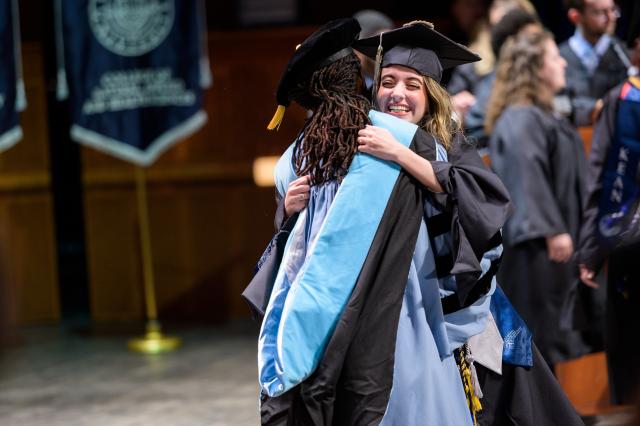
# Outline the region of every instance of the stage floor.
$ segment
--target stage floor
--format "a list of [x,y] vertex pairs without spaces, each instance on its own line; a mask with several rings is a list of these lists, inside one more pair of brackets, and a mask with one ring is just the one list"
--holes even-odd
[[0,353],[0,425],[7,426],[204,426],[254,426],[259,424],[256,356],[257,328],[252,324],[239,323],[223,327],[202,327],[178,330],[169,330],[183,339],[183,347],[170,354],[152,356],[137,354],[126,349],[127,338],[135,336],[133,332],[118,331],[82,333],[69,332],[56,327],[21,330],[22,344]]
[[[0,352],[0,425],[7,426],[259,426],[257,372],[256,361],[257,327],[251,322],[237,322],[221,327],[208,326],[168,328],[169,332],[182,338],[183,347],[169,354],[150,356],[129,351],[126,346],[128,338],[138,335],[131,327],[100,327],[89,332],[70,331],[60,327],[42,327],[20,330],[20,344]],[[610,426],[627,425],[631,417],[629,413],[612,413],[605,416],[585,418],[586,425]]]

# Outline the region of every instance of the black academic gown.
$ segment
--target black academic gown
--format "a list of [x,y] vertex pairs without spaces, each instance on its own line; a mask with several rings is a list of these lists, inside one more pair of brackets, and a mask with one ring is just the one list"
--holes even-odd
[[616,44],[626,55],[626,50],[621,41],[614,37],[610,46],[600,60],[594,73],[590,74],[566,41],[559,46],[560,55],[567,61],[566,75],[567,83],[565,91],[572,99],[573,110],[572,114],[573,122],[578,126],[591,125],[591,114],[597,100],[604,97],[606,93],[627,77],[627,68],[614,48]]
[[[581,242],[579,252],[579,261],[594,271],[598,271],[608,256],[605,347],[607,355],[611,401],[615,404],[628,404],[635,403],[640,379],[640,365],[638,351],[640,344],[640,327],[637,326],[640,309],[640,269],[637,264],[640,259],[640,245],[617,250],[610,253],[597,242],[596,233],[598,206],[602,192],[602,178],[604,169],[616,126],[616,108],[621,86],[617,86],[605,97],[603,109],[596,123],[592,137],[592,143],[589,158],[589,188],[584,222],[581,233]],[[621,287],[627,289],[626,294],[620,291]]]
[[562,389],[534,343],[532,347],[533,367],[527,368],[502,363],[502,376],[481,366],[477,366],[477,375],[484,395],[481,401],[483,408],[477,416],[478,426],[574,426],[585,425]]
[[552,364],[584,354],[587,350],[579,332],[571,329],[577,282],[577,268],[573,262],[563,264],[549,261],[544,237],[564,233],[571,235],[576,248],[582,217],[582,208],[586,190],[584,182],[586,163],[581,139],[569,123],[535,106],[511,106],[504,111],[497,122],[490,140],[492,166],[508,188],[515,209],[503,229],[504,251],[502,265],[498,275],[498,281],[516,309],[532,331],[534,340],[547,362]]
[[[413,248],[415,231],[409,232],[402,214],[421,204],[422,187],[403,172],[400,176],[365,267],[338,327],[330,342],[318,371],[298,387],[277,398],[262,397],[261,411],[262,425],[374,425],[381,420],[388,402],[392,377],[397,317],[406,281],[405,265],[396,265]],[[493,173],[487,171],[472,145],[458,142],[449,153],[449,162],[431,161],[445,192],[437,201],[456,219],[449,224],[459,247],[462,240],[467,249],[458,250],[458,263],[464,263],[471,253],[495,242],[486,239],[505,218],[507,201],[505,188]],[[510,424],[512,418],[521,426],[578,425],[582,423],[534,345],[534,364],[532,368],[504,365],[502,377],[478,365],[477,369],[484,394],[482,401],[484,409],[478,416],[478,425],[494,425]],[[419,135],[414,143],[422,157],[433,159],[430,137]],[[283,204],[280,199],[275,222],[280,235],[290,229],[292,219],[284,220]],[[441,225],[427,221],[430,232]],[[262,296],[254,300],[262,304],[267,299]],[[422,213],[415,212],[411,217],[420,217]],[[470,230],[466,234],[460,227]],[[448,303],[449,309],[456,303]]]
[[[405,172],[401,171],[352,294],[330,339],[317,370],[302,383],[279,397],[261,396],[261,417],[263,425],[376,425],[382,420],[388,403],[393,379],[393,373],[396,333],[408,271],[423,213],[423,205],[427,192],[417,181]],[[472,146],[458,139],[449,153],[449,162],[435,162],[435,140],[428,134],[419,130],[410,145],[416,152],[432,162],[436,175],[445,192],[435,200],[448,214],[454,247],[451,271],[455,274],[458,285],[458,298],[463,305],[480,274],[479,261],[485,252],[496,244],[496,237],[506,217],[508,201],[506,190],[497,177],[485,167]]]

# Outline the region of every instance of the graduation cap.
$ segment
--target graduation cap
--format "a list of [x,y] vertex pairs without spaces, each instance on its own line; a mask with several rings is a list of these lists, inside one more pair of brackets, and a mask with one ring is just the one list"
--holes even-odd
[[421,74],[440,82],[443,70],[467,63],[479,61],[481,57],[464,46],[452,40],[435,30],[433,24],[425,21],[413,21],[400,28],[388,31],[375,36],[360,40],[354,44],[354,48],[369,57],[376,60],[376,84],[379,77],[379,68],[393,65],[402,65],[412,68]]
[[269,131],[279,127],[284,115],[285,109],[291,102],[291,90],[306,79],[317,70],[326,66],[353,53],[352,44],[357,38],[361,28],[357,21],[351,18],[330,21],[312,34],[298,46],[288,63],[281,77],[276,94],[277,101],[279,105],[274,116],[268,126]]

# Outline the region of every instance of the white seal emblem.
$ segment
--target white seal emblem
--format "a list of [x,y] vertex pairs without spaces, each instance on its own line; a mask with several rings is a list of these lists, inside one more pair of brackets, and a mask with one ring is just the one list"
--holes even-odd
[[113,53],[123,56],[137,56],[142,55],[152,50],[165,40],[173,26],[175,13],[174,8],[174,0],[90,0],[88,6],[88,12],[90,28],[100,44]]

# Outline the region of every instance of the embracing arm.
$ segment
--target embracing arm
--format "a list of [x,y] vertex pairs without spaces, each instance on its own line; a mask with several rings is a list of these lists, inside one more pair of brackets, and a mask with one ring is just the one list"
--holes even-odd
[[431,162],[417,154],[413,151],[400,143],[393,137],[389,131],[384,128],[368,125],[359,131],[358,140],[358,148],[360,152],[366,153],[381,159],[395,162],[399,165],[428,189],[434,192],[444,192],[436,176]]
[[310,191],[309,176],[298,177],[293,166],[293,155],[294,147],[297,142],[302,136],[299,136],[297,140],[292,144],[288,148],[279,159],[274,170],[274,178],[276,190],[275,196],[277,205],[274,223],[276,231],[280,230],[286,219],[305,208],[308,202]]

